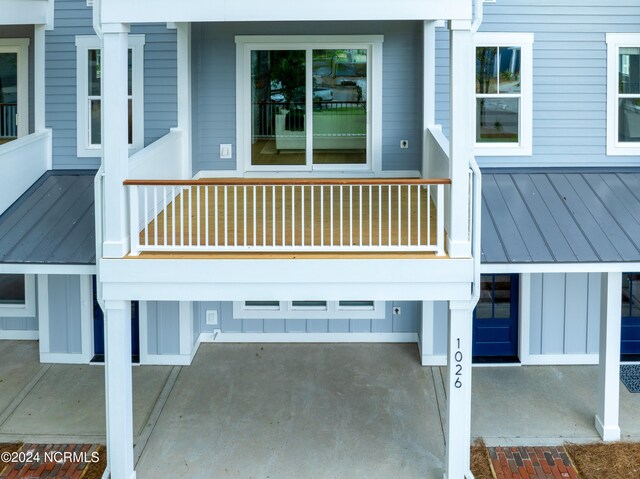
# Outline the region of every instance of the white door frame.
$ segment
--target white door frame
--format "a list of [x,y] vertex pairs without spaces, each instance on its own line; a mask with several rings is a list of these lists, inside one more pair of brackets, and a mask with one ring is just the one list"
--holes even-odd
[[19,138],[28,135],[29,131],[29,98],[28,94],[29,86],[28,65],[29,59],[28,54],[28,50],[30,43],[30,39],[26,38],[9,38],[5,39],[0,39],[0,53],[17,53],[17,114],[18,118],[17,127],[17,137]]

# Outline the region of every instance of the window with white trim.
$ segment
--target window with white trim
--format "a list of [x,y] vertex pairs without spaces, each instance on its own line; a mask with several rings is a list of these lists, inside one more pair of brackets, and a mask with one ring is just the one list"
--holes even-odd
[[533,34],[523,33],[483,33],[474,34],[475,46],[475,154],[479,156],[530,156],[532,152],[532,76]]
[[362,36],[237,36],[237,153],[241,168],[248,171],[276,170],[281,171],[353,170],[368,171],[380,169],[381,161],[382,47],[383,37],[379,35]]
[[233,316],[237,319],[383,319],[385,315],[384,301],[361,300],[339,301],[310,300],[306,301],[265,301],[253,300],[255,301],[234,302],[233,309]]
[[640,34],[606,34],[607,45],[607,155],[640,155]]
[[[101,103],[102,93],[101,70],[101,47],[99,39],[94,36],[76,36],[77,56],[77,156],[82,157],[101,157]],[[144,147],[144,102],[143,91],[144,53],[145,35],[129,35],[128,66],[128,130],[129,146],[131,150],[136,151]]]
[[0,274],[0,317],[30,317],[35,316],[35,275],[9,274]]

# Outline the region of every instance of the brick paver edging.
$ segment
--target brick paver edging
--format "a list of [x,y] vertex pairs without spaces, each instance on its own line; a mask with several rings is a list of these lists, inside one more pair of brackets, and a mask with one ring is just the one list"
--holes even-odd
[[11,461],[0,473],[0,479],[82,479],[88,468],[94,462],[98,462],[100,445],[84,444],[58,445],[46,444],[23,444],[14,457],[18,461]]
[[492,467],[497,479],[578,479],[579,477],[564,447],[487,447]]

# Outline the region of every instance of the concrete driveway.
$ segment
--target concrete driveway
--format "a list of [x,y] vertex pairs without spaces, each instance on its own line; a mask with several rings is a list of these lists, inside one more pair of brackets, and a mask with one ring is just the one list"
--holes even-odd
[[[445,368],[419,366],[416,345],[388,344],[264,344],[203,344],[190,367],[134,366],[134,423],[138,478],[171,478],[343,478],[442,478],[444,456],[443,424],[446,417]],[[598,440],[593,422],[596,406],[597,366],[527,367],[474,367],[472,435],[484,437],[489,445],[553,445],[568,440],[577,442]],[[37,342],[0,341],[0,442],[19,440],[34,442],[104,442],[104,372],[102,366],[38,365]],[[625,439],[640,440],[640,394],[631,394],[621,385],[621,428]]]

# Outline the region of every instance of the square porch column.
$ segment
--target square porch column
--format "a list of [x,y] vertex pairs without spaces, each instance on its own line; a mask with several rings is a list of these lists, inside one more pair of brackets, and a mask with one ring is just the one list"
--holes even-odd
[[137,479],[134,469],[132,385],[131,343],[131,301],[105,301],[104,325],[105,329],[105,389],[107,444],[107,461],[111,479]]
[[470,469],[471,419],[472,343],[472,310],[470,301],[449,301],[448,339],[447,366],[447,406],[445,479],[473,479]]
[[128,138],[128,40],[129,24],[103,24],[102,63],[102,99],[101,103],[102,121],[102,146],[105,177],[104,204],[109,206],[105,208],[104,225],[104,245],[103,256],[109,258],[120,258],[128,252],[128,221],[126,191],[123,182],[128,176],[129,153]]
[[469,231],[469,203],[470,199],[469,184],[469,174],[470,162],[473,156],[473,119],[474,85],[473,38],[470,21],[450,21],[450,144],[450,167],[449,176],[452,182],[450,189],[451,197],[448,221],[447,249],[450,257],[471,257],[471,243]]
[[620,439],[621,435],[619,424],[620,367],[622,274],[619,272],[602,273],[601,286],[599,362],[598,407],[595,419],[595,427],[604,441],[616,441]]

